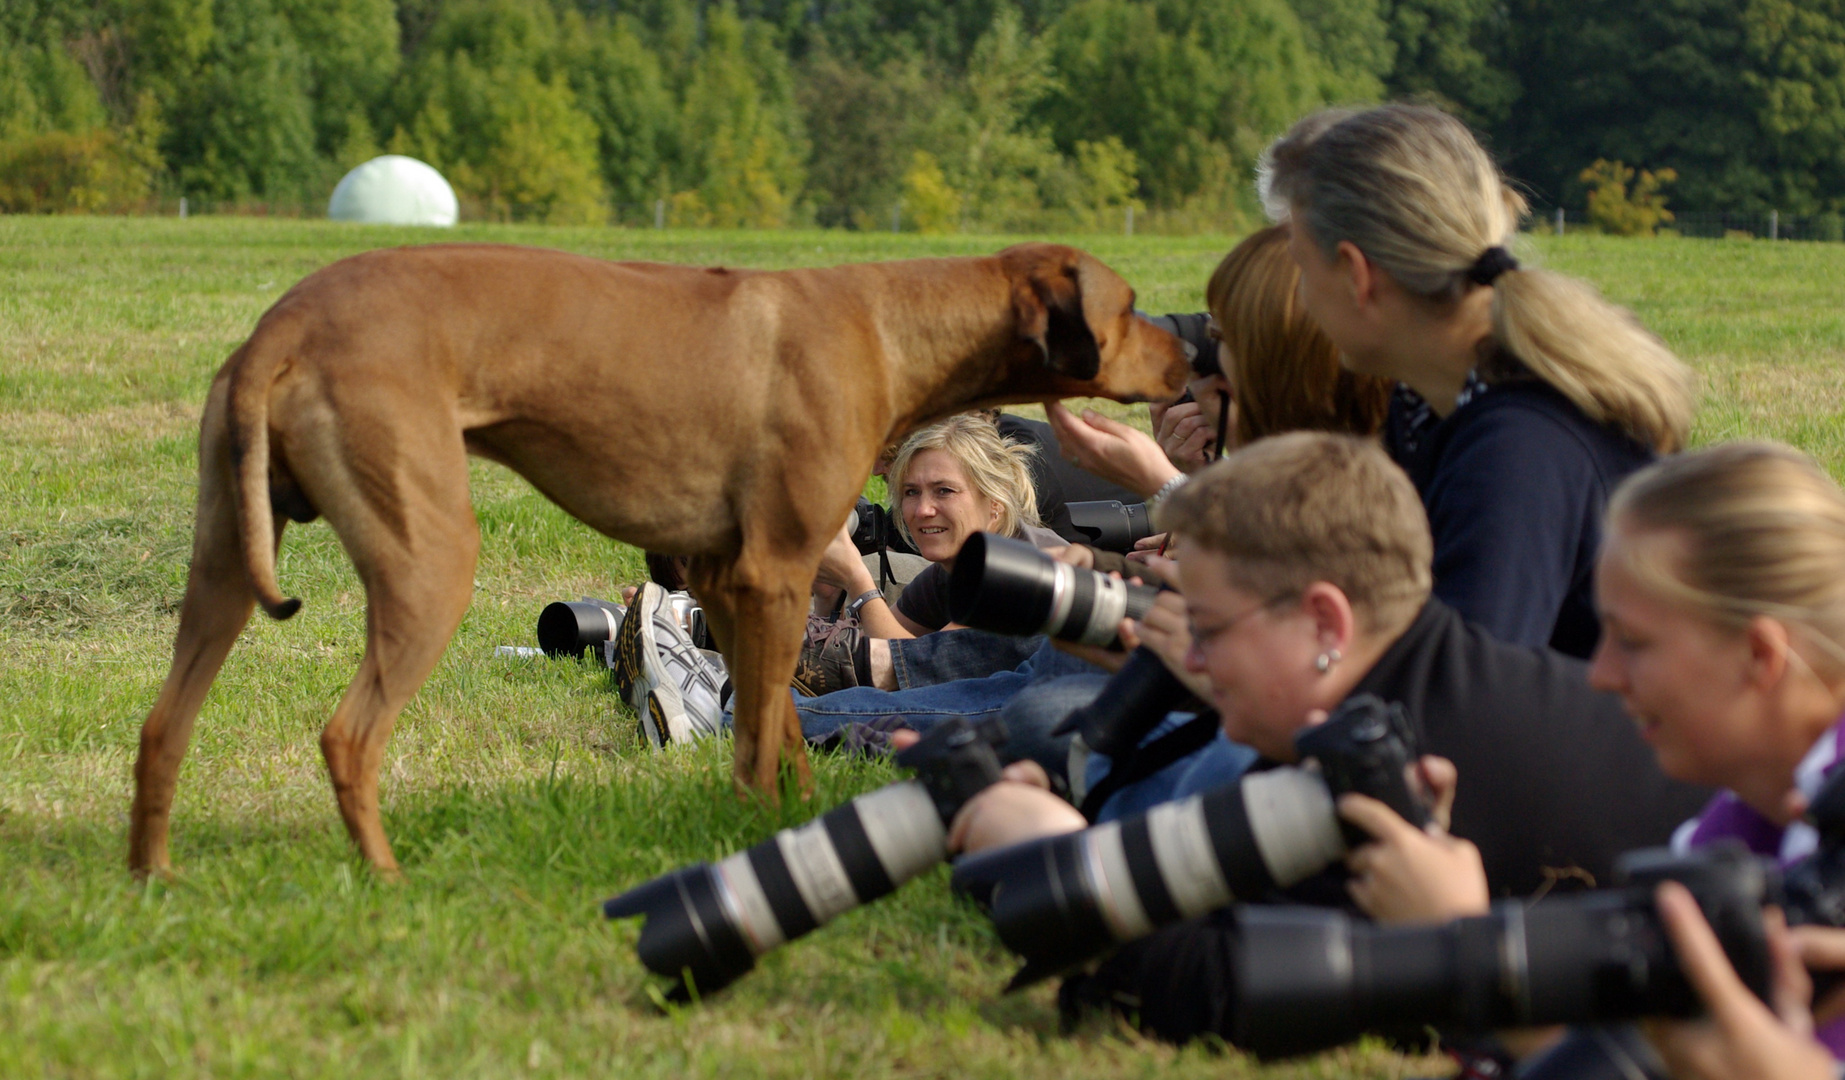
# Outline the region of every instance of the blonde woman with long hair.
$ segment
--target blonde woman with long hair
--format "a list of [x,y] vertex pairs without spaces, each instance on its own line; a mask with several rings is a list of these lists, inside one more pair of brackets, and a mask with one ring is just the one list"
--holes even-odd
[[1660,340],[1584,282],[1528,265],[1512,253],[1525,204],[1463,123],[1435,108],[1396,104],[1363,110],[1330,110],[1305,118],[1270,148],[1261,167],[1260,186],[1267,210],[1290,227],[1290,249],[1302,271],[1302,300],[1354,372],[1396,380],[1401,386],[1386,429],[1386,446],[1421,492],[1434,530],[1436,595],[1507,640],[1588,656],[1599,635],[1592,599],[1592,565],[1606,499],[1625,476],[1685,443],[1694,407],[1693,376]]

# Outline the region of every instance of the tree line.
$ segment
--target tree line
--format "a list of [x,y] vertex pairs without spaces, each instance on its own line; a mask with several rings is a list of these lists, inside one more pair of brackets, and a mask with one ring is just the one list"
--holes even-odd
[[1323,105],[1407,97],[1441,103],[1471,122],[1540,203],[1585,205],[1584,168],[1604,159],[1672,175],[1674,207],[1811,214],[1845,209],[1845,6],[1834,0],[1144,0],[6,0],[0,7],[0,210],[122,210],[181,195],[206,206],[299,208],[321,203],[345,169],[384,152],[428,160],[452,181],[468,216],[570,222],[667,219],[676,224],[924,229],[1118,228],[1129,212],[1154,228],[1236,228],[1253,216],[1249,179],[1260,149],[1299,115]]

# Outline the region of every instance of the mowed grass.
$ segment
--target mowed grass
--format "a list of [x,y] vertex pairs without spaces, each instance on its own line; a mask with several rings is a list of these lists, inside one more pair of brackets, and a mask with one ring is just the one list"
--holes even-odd
[[[1207,1047],[1174,1052],[1103,1025],[1062,1035],[1049,987],[1002,998],[1011,964],[981,919],[951,900],[940,872],[769,957],[760,970],[701,1006],[661,1012],[633,955],[634,926],[603,924],[595,904],[614,891],[689,861],[717,857],[897,775],[888,765],[817,757],[818,796],[772,810],[731,797],[724,742],[655,756],[596,668],[571,662],[496,660],[494,645],[530,643],[537,612],[549,600],[610,594],[643,576],[636,551],[591,534],[502,468],[477,463],[472,482],[484,543],[472,609],[435,673],[401,718],[384,767],[385,823],[406,870],[402,884],[376,882],[355,859],[334,810],[315,740],[362,649],[364,595],[325,525],[289,529],[279,579],[307,605],[291,622],[252,621],[201,715],[175,808],[176,880],[138,886],[123,868],[136,732],[165,672],[189,550],[197,414],[211,376],[268,304],[303,274],[356,250],[432,240],[432,233],[255,220],[0,219],[0,1075],[107,1076],[1395,1076],[1431,1065],[1368,1048],[1270,1069]],[[1589,277],[1648,321],[1701,370],[1705,401],[1698,437],[1775,436],[1807,448],[1840,473],[1845,326],[1836,305],[1845,247],[1573,238],[1533,242],[1545,263]],[[773,267],[994,250],[1006,239],[800,233],[708,233],[467,227],[440,238],[538,244],[612,257]],[[1076,237],[1130,279],[1150,311],[1194,310],[1226,239]]]

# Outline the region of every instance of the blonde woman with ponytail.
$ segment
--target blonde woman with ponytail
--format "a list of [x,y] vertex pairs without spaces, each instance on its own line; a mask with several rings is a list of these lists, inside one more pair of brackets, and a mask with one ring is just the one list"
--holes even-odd
[[1397,380],[1386,446],[1417,484],[1434,529],[1436,595],[1504,639],[1587,657],[1599,635],[1590,590],[1603,506],[1622,477],[1684,444],[1694,408],[1692,376],[1662,342],[1584,282],[1526,265],[1511,252],[1525,205],[1463,123],[1435,108],[1396,104],[1363,110],[1332,110],[1309,116],[1273,145],[1264,158],[1259,184],[1269,213],[1290,227],[1290,249],[1302,272],[1302,300],[1355,372]]

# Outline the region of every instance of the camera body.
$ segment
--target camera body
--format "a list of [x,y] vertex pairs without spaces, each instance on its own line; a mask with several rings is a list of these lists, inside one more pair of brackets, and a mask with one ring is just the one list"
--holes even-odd
[[1409,727],[1400,710],[1368,694],[1346,700],[1323,725],[1303,733],[1296,742],[1317,767],[1275,769],[1256,773],[1202,795],[1157,806],[1146,813],[1077,832],[967,857],[957,864],[952,886],[987,909],[1003,943],[1027,960],[1013,988],[1053,974],[1169,924],[1300,882],[1343,858],[1349,844],[1334,807],[1337,796],[1356,791],[1404,809],[1411,821],[1426,821],[1426,810],[1411,790],[1403,769],[1388,764],[1415,760]]
[[860,496],[846,521],[846,529],[860,555],[869,555],[885,550],[916,554],[914,546],[907,541],[896,525],[895,515],[891,509]]
[[937,725],[895,759],[917,775],[846,802],[804,826],[782,831],[762,843],[714,863],[701,863],[666,874],[603,903],[605,918],[646,917],[636,949],[643,964],[654,973],[676,980],[668,996],[680,1000],[721,989],[753,968],[756,958],[829,922],[840,914],[879,898],[947,859],[946,826],[967,801],[1001,778],[998,748],[1007,740],[1004,725],[996,719],[975,724],[959,716]]
[[1239,910],[1235,1043],[1266,1058],[1316,1052],[1372,1033],[1417,1035],[1427,1026],[1482,1034],[1497,1028],[1616,1022],[1645,1016],[1693,1016],[1700,1007],[1656,912],[1655,889],[1664,880],[1680,881],[1693,893],[1744,982],[1765,999],[1771,966],[1760,908],[1778,898],[1777,875],[1765,862],[1737,844],[1724,844],[1679,856],[1663,848],[1631,852],[1617,864],[1618,887],[1538,902],[1503,901],[1488,914],[1433,927],[1381,927],[1330,909],[1251,905]]

